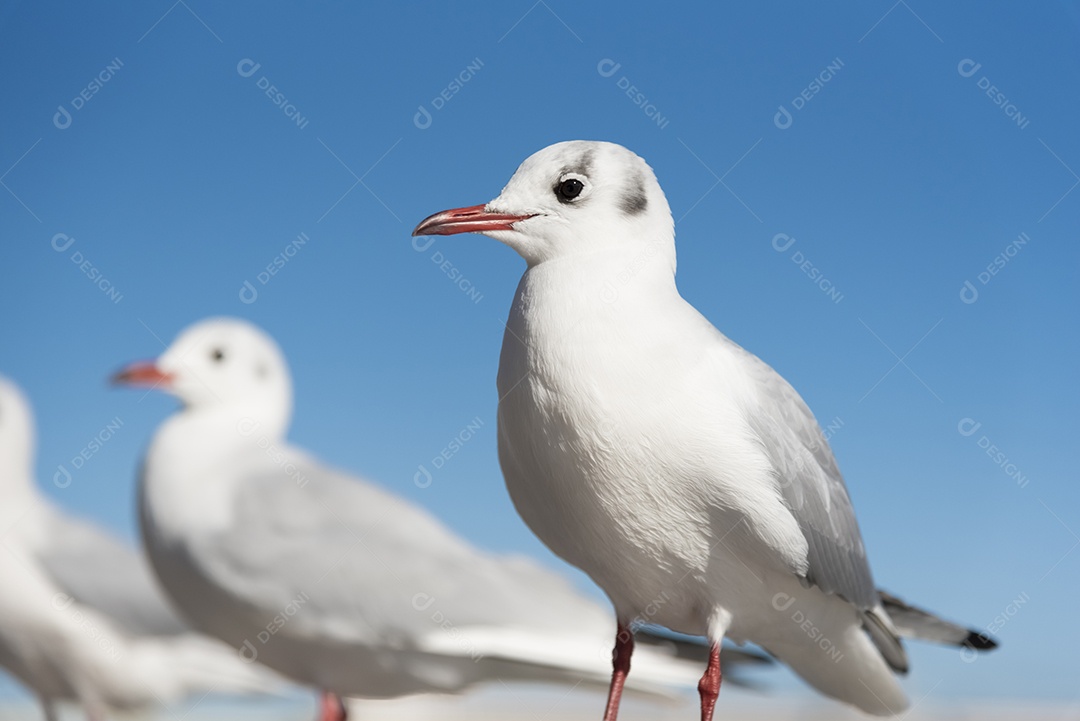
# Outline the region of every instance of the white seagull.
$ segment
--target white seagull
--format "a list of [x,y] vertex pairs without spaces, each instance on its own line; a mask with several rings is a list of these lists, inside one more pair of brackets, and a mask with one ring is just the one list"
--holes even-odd
[[108,712],[157,706],[192,693],[270,691],[281,686],[279,680],[264,668],[244,663],[232,649],[217,641],[190,632],[168,606],[155,584],[144,558],[137,551],[96,526],[67,515],[44,498],[37,489],[33,473],[35,437],[31,408],[17,385],[0,376],[0,584],[0,664],[36,694],[49,721],[58,719],[58,701],[76,701],[91,719],[102,719]]
[[[156,361],[133,364],[114,377],[121,384],[156,387],[177,396],[184,406],[157,430],[146,454],[140,482],[141,528],[151,564],[173,601],[194,626],[294,680],[321,690],[320,719],[345,719],[342,696],[382,699],[424,692],[456,693],[483,681],[538,681],[605,686],[609,661],[608,640],[615,621],[604,607],[578,593],[562,578],[521,557],[495,556],[472,547],[425,511],[360,478],[329,468],[285,440],[292,411],[292,387],[287,364],[275,341],[255,326],[237,319],[214,318],[190,326]],[[693,685],[696,665],[661,649],[647,649],[638,690],[669,694],[665,687]]]
[[[826,438],[798,393],[771,367],[720,333],[676,290],[674,224],[665,195],[646,161],[622,146],[605,142],[572,141],[555,144],[526,159],[497,198],[484,205],[438,212],[420,223],[413,235],[485,234],[511,247],[528,262],[507,321],[498,376],[498,434],[500,462],[513,503],[526,523],[557,555],[585,571],[610,596],[621,628],[641,617],[681,633],[707,636],[713,652],[700,686],[703,719],[711,718],[721,679],[718,651],[722,638],[759,643],[822,692],[875,715],[897,714],[908,704],[894,673],[908,669],[901,636],[910,635],[982,649],[995,645],[988,637],[939,620],[876,590],[850,499]],[[633,648],[630,636],[618,635],[606,719],[615,719]]]

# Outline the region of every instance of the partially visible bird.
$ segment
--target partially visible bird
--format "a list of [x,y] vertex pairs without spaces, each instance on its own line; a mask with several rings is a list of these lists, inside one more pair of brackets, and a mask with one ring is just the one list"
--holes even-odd
[[[498,453],[508,489],[523,520],[558,555],[586,572],[612,599],[621,629],[664,593],[668,600],[650,620],[679,632],[707,636],[713,652],[700,686],[703,719],[711,718],[722,678],[718,651],[723,638],[759,643],[820,691],[873,714],[898,714],[908,703],[895,675],[909,668],[901,637],[909,635],[986,650],[996,645],[986,636],[943,621],[876,591],[849,495],[827,440],[800,395],[773,369],[726,337],[678,294],[673,220],[667,200],[651,168],[636,154],[613,143],[574,141],[551,145],[525,160],[498,197],[486,204],[435,213],[417,225],[414,236],[481,232],[513,248],[528,262],[507,321],[498,375]],[[632,639],[619,634],[606,719],[615,719],[633,648]]]
[[[141,528],[151,562],[164,588],[192,624],[296,681],[322,690],[321,719],[344,719],[343,696],[379,699],[427,692],[456,693],[482,682],[537,681],[594,685],[606,684],[608,657],[606,638],[615,625],[608,612],[555,574],[526,559],[483,552],[454,534],[431,514],[369,482],[327,466],[285,440],[293,406],[289,368],[277,344],[261,330],[241,319],[213,318],[186,328],[157,361],[133,364],[114,377],[118,383],[156,388],[175,395],[184,406],[157,429],[147,451],[140,480]],[[637,689],[654,693],[694,683],[694,665],[662,649],[644,649]]]
[[266,669],[246,662],[221,642],[189,631],[171,609],[157,588],[143,555],[104,530],[59,510],[40,493],[34,479],[35,430],[30,406],[20,389],[11,381],[0,376],[0,664],[37,695],[47,720],[56,721],[58,701],[75,701],[91,719],[100,719],[112,711],[140,709],[170,703],[190,694],[212,692],[231,693],[272,692],[282,687],[282,681]]

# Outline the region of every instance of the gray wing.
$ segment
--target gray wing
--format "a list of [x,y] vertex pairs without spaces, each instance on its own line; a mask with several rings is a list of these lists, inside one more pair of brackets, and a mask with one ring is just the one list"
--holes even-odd
[[292,604],[303,607],[281,631],[409,647],[417,637],[437,631],[444,621],[450,627],[515,625],[533,630],[573,628],[575,623],[611,623],[601,607],[573,591],[562,578],[525,559],[493,556],[477,550],[452,533],[426,511],[371,484],[323,466],[294,450],[284,467],[262,461],[250,466],[237,491],[234,521],[228,531],[208,540],[196,554],[200,569],[234,597],[270,616]]
[[809,566],[805,580],[820,587],[823,591],[841,596],[862,610],[870,609],[878,605],[878,598],[850,497],[827,440],[810,410],[792,386],[766,363],[725,337],[724,341],[742,356],[757,393],[757,407],[749,420],[773,467],[784,501],[796,519],[807,541]]
[[129,633],[151,635],[174,635],[187,630],[157,587],[146,560],[140,552],[97,526],[69,516],[50,506],[44,516],[44,541],[37,550],[37,557],[46,572],[59,587],[81,604],[91,607],[108,616]]

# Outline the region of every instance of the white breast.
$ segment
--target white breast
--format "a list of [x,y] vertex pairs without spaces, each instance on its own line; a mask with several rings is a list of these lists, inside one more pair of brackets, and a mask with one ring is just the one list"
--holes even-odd
[[[635,307],[632,300],[577,310],[538,270],[532,268],[523,279],[508,322],[499,373],[499,454],[510,495],[526,523],[553,551],[588,574],[609,594],[622,617],[635,617],[652,609],[649,620],[690,633],[702,633],[709,611],[718,605],[739,606],[745,599],[725,596],[725,588],[746,588],[761,585],[747,566],[786,571],[805,561],[806,541],[780,501],[766,462],[740,414],[738,373],[726,373],[719,343],[705,343],[715,331],[673,291],[665,304],[652,295],[647,309]],[[588,279],[570,279],[579,288]]]
[[157,534],[177,540],[213,532],[228,527],[233,514],[232,499],[236,477],[228,474],[230,452],[239,444],[226,442],[236,435],[235,424],[223,423],[223,427],[178,413],[165,422],[156,434],[144,461],[141,476],[141,494],[146,520]]

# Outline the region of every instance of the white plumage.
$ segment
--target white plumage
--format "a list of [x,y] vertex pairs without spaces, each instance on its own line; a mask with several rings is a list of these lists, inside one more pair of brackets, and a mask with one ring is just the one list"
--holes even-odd
[[[875,588],[850,500],[825,436],[797,392],[766,364],[724,336],[679,295],[675,282],[674,228],[668,203],[651,169],[638,155],[612,143],[576,141],[553,145],[527,158],[497,198],[485,205],[436,213],[418,225],[414,235],[482,232],[514,248],[527,262],[507,322],[499,368],[499,454],[508,489],[522,518],[553,551],[591,576],[608,594],[623,625],[652,609],[648,620],[684,633],[705,635],[717,646],[724,637],[761,644],[821,691],[874,714],[898,714],[908,702],[893,672],[906,670],[907,661],[897,632]],[[615,683],[608,715],[613,719],[619,695]],[[962,628],[956,642],[969,639]]]
[[153,580],[143,556],[103,530],[58,510],[39,493],[33,480],[34,429],[30,406],[13,382],[0,377],[0,598],[0,664],[37,695],[49,720],[57,719],[57,701],[77,701],[91,718],[103,718],[108,711],[156,707],[192,693],[271,691],[281,684],[268,670],[243,662],[234,651],[218,641],[190,632],[167,604]]
[[[156,384],[180,398],[185,408],[168,419],[156,433],[147,453],[141,480],[141,525],[151,561],[164,587],[194,625],[295,680],[340,695],[380,699],[421,692],[458,692],[484,680],[604,683],[609,656],[607,639],[615,624],[607,612],[556,575],[523,558],[498,556],[480,551],[452,533],[428,513],[359,478],[331,469],[284,440],[291,413],[291,384],[285,360],[273,340],[245,321],[211,318],[184,331],[156,363],[132,366],[118,377],[127,383]],[[638,689],[662,692],[662,686],[693,684],[693,665],[655,650],[643,657]]]

